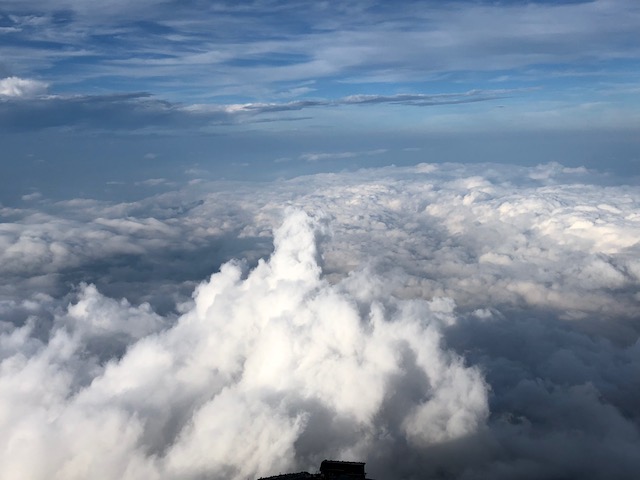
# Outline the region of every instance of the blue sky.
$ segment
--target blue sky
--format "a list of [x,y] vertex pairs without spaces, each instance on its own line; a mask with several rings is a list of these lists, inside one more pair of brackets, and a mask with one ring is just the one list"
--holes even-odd
[[[7,170],[4,202],[26,190],[45,190],[63,195],[64,177],[89,182],[95,195],[103,193],[106,185],[203,170],[218,178],[267,178],[361,166],[449,161],[463,162],[486,161],[532,164],[554,161],[634,175],[639,173],[640,77],[640,4],[634,0],[557,1],[357,1],[337,2],[285,1],[224,2],[206,1],[165,1],[3,0],[0,4],[0,139],[3,144],[2,162]],[[67,194],[88,195],[81,188]]]

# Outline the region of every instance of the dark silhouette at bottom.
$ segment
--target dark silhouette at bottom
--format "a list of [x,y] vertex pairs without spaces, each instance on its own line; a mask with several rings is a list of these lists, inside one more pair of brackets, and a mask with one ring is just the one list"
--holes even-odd
[[365,463],[327,460],[323,460],[320,467],[319,473],[312,474],[307,472],[290,473],[267,477],[264,477],[258,480],[350,480],[373,480],[366,478]]

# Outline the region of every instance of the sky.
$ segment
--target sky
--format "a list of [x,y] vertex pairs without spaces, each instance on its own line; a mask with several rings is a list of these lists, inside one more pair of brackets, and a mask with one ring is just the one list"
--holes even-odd
[[[68,179],[91,186],[92,195],[109,196],[108,182],[133,183],[159,177],[188,178],[194,169],[207,170],[213,178],[262,180],[362,166],[409,165],[425,161],[502,162],[534,165],[551,161],[612,171],[624,177],[639,175],[639,45],[640,6],[633,0],[564,1],[358,1],[336,2],[286,1],[108,1],[99,3],[77,0],[4,0],[0,5],[0,128],[4,171],[1,202],[14,202],[23,195],[42,190],[61,198],[89,194],[85,189],[69,187]],[[135,195],[135,188],[122,188],[120,194]]]
[[314,1],[0,0],[0,478],[35,480],[252,480],[285,472],[316,471],[323,459],[366,462],[368,475],[379,480],[635,479],[640,468],[640,40],[640,3],[635,0],[553,1]]

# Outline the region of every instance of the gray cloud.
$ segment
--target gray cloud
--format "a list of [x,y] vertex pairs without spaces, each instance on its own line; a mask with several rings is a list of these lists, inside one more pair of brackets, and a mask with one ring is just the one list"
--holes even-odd
[[[424,164],[413,167],[376,169],[317,175],[263,184],[200,183],[137,202],[122,204],[77,200],[49,205],[34,197],[25,208],[2,208],[0,276],[3,280],[1,295],[0,455],[7,472],[21,478],[49,478],[54,471],[67,478],[201,478],[249,478],[291,470],[314,469],[323,457],[363,459],[374,478],[632,478],[638,469],[640,370],[638,309],[640,284],[638,195],[636,186],[606,186],[606,178],[587,170],[552,164],[531,168],[491,165]],[[248,261],[223,263],[235,256]]]
[[229,121],[229,117],[222,112],[212,109],[205,114],[194,112],[186,112],[182,106],[154,98],[144,93],[94,96],[43,96],[27,99],[10,99],[0,100],[0,125],[14,131],[61,127],[100,129],[123,131],[134,129],[172,127],[179,125],[186,128],[224,121]]
[[388,103],[422,106],[465,103],[491,100],[517,92],[504,90],[490,91],[474,91],[457,94],[427,95],[423,94],[407,94],[388,96],[360,95],[331,100],[324,99],[271,103],[183,105],[161,100],[145,93],[117,94],[94,96],[58,96],[34,95],[34,88],[40,88],[40,82],[11,77],[4,80],[0,87],[7,91],[4,99],[0,98],[0,126],[15,131],[49,128],[74,128],[125,131],[131,130],[167,128],[180,130],[244,122],[301,120],[305,118],[254,118],[254,116],[269,113],[295,111],[316,107],[331,107]]
[[306,108],[328,106],[368,105],[381,104],[392,104],[416,106],[431,106],[479,102],[497,99],[523,92],[523,90],[514,89],[510,90],[476,90],[460,93],[430,95],[426,94],[367,95],[352,95],[334,100],[301,100],[282,103],[252,103],[236,106],[237,111],[246,111],[256,113],[276,112],[294,110],[301,110]]
[[317,107],[335,107],[355,105],[396,104],[423,106],[469,103],[492,100],[517,93],[522,90],[471,91],[453,94],[401,94],[388,96],[374,95],[354,95],[333,100],[328,99],[304,100],[276,103],[184,105],[161,100],[146,93],[64,96],[36,94],[44,87],[44,83],[10,76],[0,83],[0,126],[12,131],[35,130],[46,128],[73,128],[124,131],[148,129],[165,129],[180,130],[249,122],[297,121],[309,118],[276,117],[272,118],[253,118],[262,114],[295,111]]

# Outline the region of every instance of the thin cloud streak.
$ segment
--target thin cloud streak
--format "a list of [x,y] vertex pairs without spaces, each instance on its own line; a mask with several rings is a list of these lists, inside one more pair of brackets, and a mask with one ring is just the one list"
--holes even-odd
[[[337,99],[299,100],[279,103],[213,104],[181,105],[158,99],[147,93],[138,93],[84,96],[41,95],[46,84],[32,80],[10,77],[1,81],[0,102],[0,125],[13,130],[33,130],[56,127],[75,127],[114,130],[125,130],[161,127],[176,129],[187,129],[219,124],[229,124],[250,121],[252,117],[270,113],[294,111],[316,108],[382,104],[409,105],[419,107],[481,102],[499,99],[511,95],[523,93],[523,90],[477,90],[453,94],[402,94],[386,96],[382,95],[353,95]],[[273,122],[279,118],[258,119],[255,120]],[[297,120],[289,117],[282,117],[286,121]]]

